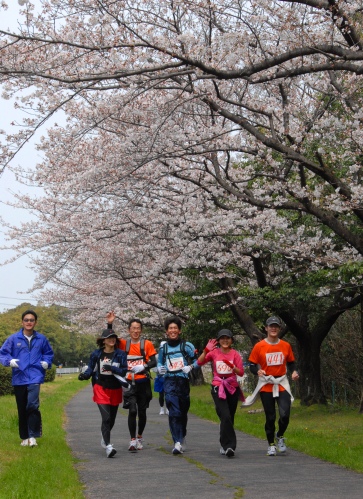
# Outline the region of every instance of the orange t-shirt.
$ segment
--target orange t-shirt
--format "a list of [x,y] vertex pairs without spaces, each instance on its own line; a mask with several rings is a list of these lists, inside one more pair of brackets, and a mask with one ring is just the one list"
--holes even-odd
[[[140,341],[137,343],[130,343],[130,348],[127,357],[128,371],[132,367],[136,365],[144,365],[144,360],[141,353],[140,345]],[[145,356],[145,362],[147,363],[153,355],[156,355],[157,353],[151,341],[145,340],[144,348]],[[133,376],[135,380],[140,380],[148,377],[144,374],[140,374],[138,373],[133,375],[132,373],[128,372],[125,379],[132,380]],[[126,344],[127,340],[121,338],[119,348],[124,351],[126,351]]]
[[[249,357],[249,361],[255,364],[259,364],[262,370],[266,371],[266,375],[271,375],[275,377],[279,377],[286,374],[286,366],[287,362],[294,362],[295,358],[290,344],[283,340],[279,339],[278,343],[272,344],[265,339],[257,343],[254,347]],[[266,384],[261,388],[260,392],[272,392],[273,388],[273,384]],[[284,391],[283,387],[279,384],[279,391]]]

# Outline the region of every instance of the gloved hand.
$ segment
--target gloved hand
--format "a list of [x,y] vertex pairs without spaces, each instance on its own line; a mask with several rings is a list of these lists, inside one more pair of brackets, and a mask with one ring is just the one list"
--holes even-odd
[[190,365],[186,366],[185,365],[182,369],[182,372],[186,374],[190,374],[188,373],[192,370],[192,366]]
[[48,369],[48,363],[45,361],[41,361],[40,363],[44,370]]
[[204,349],[205,352],[207,353],[213,350],[217,347],[217,341],[216,339],[213,339],[209,340],[205,348]]
[[104,364],[102,368],[102,372],[108,371],[112,371],[112,367],[111,364]]
[[81,381],[85,380],[88,380],[90,376],[89,376],[84,373],[80,373],[78,377],[79,380]]
[[19,363],[19,359],[11,359],[10,363],[10,367],[12,367],[19,368],[18,361]]
[[131,368],[131,372],[135,373],[139,373],[145,370],[145,367],[142,365],[136,365]]
[[158,373],[162,375],[164,375],[167,371],[166,367],[164,366],[159,366],[157,369]]
[[232,369],[235,367],[234,364],[227,360],[223,360],[224,363]]

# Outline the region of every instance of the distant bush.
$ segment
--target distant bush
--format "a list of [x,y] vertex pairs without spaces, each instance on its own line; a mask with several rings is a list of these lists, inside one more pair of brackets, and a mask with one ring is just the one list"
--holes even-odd
[[45,378],[45,382],[49,382],[54,381],[56,374],[56,366],[53,364],[51,368],[52,369],[47,369]]
[[9,395],[13,393],[13,388],[11,384],[11,372],[12,370],[1,365],[0,366],[0,396],[7,395]]

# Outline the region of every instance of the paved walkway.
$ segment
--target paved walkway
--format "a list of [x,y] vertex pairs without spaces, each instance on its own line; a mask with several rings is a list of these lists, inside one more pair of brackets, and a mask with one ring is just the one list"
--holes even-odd
[[160,416],[157,399],[153,399],[148,410],[148,420],[144,436],[144,450],[134,453],[128,452],[129,436],[127,426],[127,412],[120,409],[112,435],[112,443],[118,452],[113,459],[106,459],[105,451],[100,445],[100,415],[97,407],[92,400],[92,390],[90,385],[78,393],[67,406],[66,411],[68,418],[67,426],[68,442],[80,462],[77,466],[81,481],[86,484],[85,497],[91,499],[127,497],[127,499],[171,499],[188,498],[209,499],[216,497],[235,499],[243,497],[247,499],[288,499],[297,497],[301,499],[361,499],[363,495],[363,476],[292,450],[283,455],[266,457],[266,442],[239,432],[236,457],[229,459],[219,454],[218,425],[190,415],[188,424],[187,451],[182,455],[173,456],[167,416]]

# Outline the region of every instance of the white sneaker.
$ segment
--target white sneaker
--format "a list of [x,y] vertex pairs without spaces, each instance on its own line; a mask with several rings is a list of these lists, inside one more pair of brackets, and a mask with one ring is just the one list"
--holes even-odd
[[33,447],[37,446],[37,443],[35,438],[34,437],[30,437],[32,438],[29,438],[29,444],[27,444],[31,447]]
[[107,447],[107,446],[102,436],[101,441],[101,448],[102,446],[105,450]]
[[176,442],[174,445],[174,447],[172,451],[172,454],[176,455],[178,454],[182,454],[183,452],[183,450],[180,442]]
[[220,447],[220,453],[221,455],[225,455],[226,453],[226,451],[222,448],[224,447]]
[[276,456],[277,452],[276,451],[276,446],[274,445],[270,445],[269,447],[268,445],[267,455],[270,456]]
[[29,444],[29,439],[26,439],[22,440],[22,441],[20,445],[23,446],[28,446]]
[[168,415],[169,415],[169,411],[166,407],[165,409],[165,414]]
[[278,437],[276,432],[276,436],[277,450],[281,453],[285,453],[287,449],[286,444],[285,446],[285,441],[284,437]]
[[128,450],[132,452],[136,452],[137,450],[137,439],[132,439],[130,442],[128,449]]
[[143,438],[137,438],[137,442],[136,446],[137,450],[142,450],[143,448]]
[[164,415],[165,413],[164,407],[160,407],[159,415]]
[[110,444],[106,446],[106,454],[107,458],[112,458],[116,453],[117,452],[116,449],[114,449],[112,444]]

